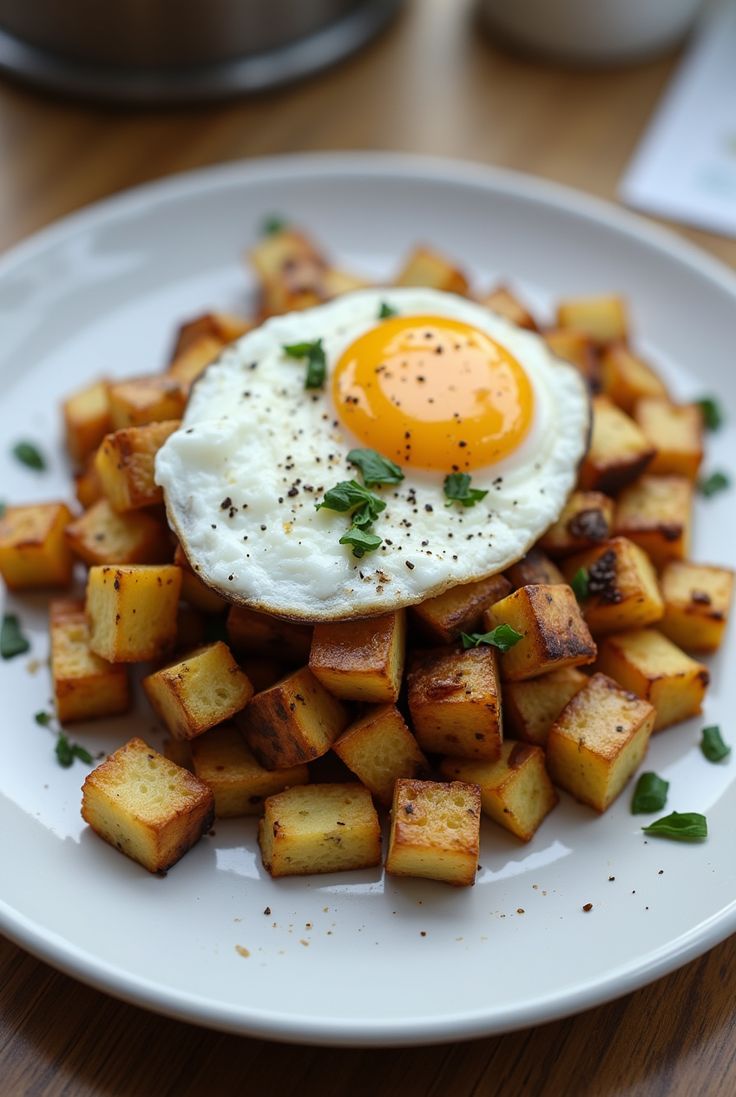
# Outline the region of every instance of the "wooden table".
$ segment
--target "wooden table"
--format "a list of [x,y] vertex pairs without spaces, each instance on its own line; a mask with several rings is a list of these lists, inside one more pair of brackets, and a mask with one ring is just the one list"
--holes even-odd
[[[631,68],[605,72],[570,71],[507,56],[479,35],[462,0],[414,0],[396,25],[358,57],[308,83],[251,100],[177,110],[129,110],[89,106],[44,97],[9,84],[0,87],[0,247],[5,247],[70,211],[129,186],[176,171],[242,157],[314,149],[396,149],[463,157],[524,170],[614,199],[617,182],[676,63],[672,57]],[[733,940],[650,987],[580,1016],[526,1031],[464,1045],[385,1051],[307,1049],[227,1036],[168,1020],[120,1003],[59,974],[8,943],[0,941],[0,1094],[62,1096],[239,1094],[410,1097],[420,1095],[606,1095],[688,1097],[736,1092],[736,1018],[732,990],[736,976],[736,944]],[[698,232],[679,230],[728,262],[736,263],[736,242]]]

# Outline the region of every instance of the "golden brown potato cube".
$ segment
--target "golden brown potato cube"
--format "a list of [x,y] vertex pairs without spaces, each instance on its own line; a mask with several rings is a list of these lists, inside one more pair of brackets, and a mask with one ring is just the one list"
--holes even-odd
[[610,538],[614,516],[614,501],[603,493],[592,491],[574,491],[569,498],[558,520],[551,526],[540,540],[539,544],[542,549],[554,556],[563,556],[601,543]]
[[382,805],[391,806],[394,784],[397,778],[416,778],[424,776],[429,772],[429,765],[398,709],[391,703],[370,708],[363,716],[348,726],[333,746],[334,751]]
[[183,352],[206,336],[222,345],[235,341],[252,329],[253,323],[243,317],[227,312],[207,312],[181,324],[178,331],[171,357],[172,365]]
[[105,495],[114,509],[119,513],[163,503],[163,491],[154,482],[154,465],[156,454],[166,440],[180,425],[178,419],[147,424],[141,427],[124,428],[106,436],[98,449],[95,460],[97,472]]
[[557,566],[541,549],[534,547],[520,560],[509,568],[506,573],[513,587],[517,589],[524,586],[541,584],[550,585],[565,583],[564,577]]
[[596,490],[608,493],[615,492],[634,480],[651,464],[656,449],[633,420],[604,395],[593,397],[593,418],[591,438],[589,449],[580,467],[579,486],[582,490]]
[[89,565],[108,564],[157,563],[167,561],[172,553],[168,531],[162,522],[148,513],[135,511],[121,514],[114,510],[107,499],[100,499],[81,515],[66,526],[65,536],[70,549]]
[[671,560],[681,560],[689,554],[691,535],[693,490],[691,482],[686,477],[645,475],[622,491],[617,500],[614,525],[615,533],[626,537],[646,551],[655,567],[660,568]]
[[235,661],[227,645],[220,640],[192,652],[184,658],[163,667],[143,679],[143,688],[154,710],[173,736],[182,739],[192,739],[218,724],[227,720],[245,707],[253,694],[252,684]]
[[279,619],[243,606],[232,606],[227,617],[227,629],[230,645],[239,653],[261,656],[271,656],[281,661],[292,663],[302,663],[308,660],[311,646],[313,629],[309,626]]
[[376,618],[317,624],[314,630],[308,666],[314,675],[332,694],[343,699],[376,703],[397,701],[400,692],[405,656],[405,614],[402,609]]
[[443,593],[425,600],[410,609],[412,619],[422,636],[431,642],[448,644],[459,638],[462,632],[472,632],[479,625],[484,609],[510,592],[511,585],[504,575],[498,574],[485,579],[452,587]]
[[104,494],[95,463],[95,455],[91,454],[88,458],[82,471],[74,476],[75,488],[75,496],[82,507],[86,510],[105,495]]
[[699,652],[712,652],[717,650],[722,642],[733,595],[734,573],[728,568],[696,564],[691,562],[671,562],[664,570],[661,576],[661,588],[664,601],[664,616],[658,626],[669,638],[687,650]]
[[440,773],[448,779],[477,785],[480,789],[482,812],[526,843],[531,839],[545,817],[558,804],[558,797],[546,770],[544,750],[537,746],[510,741],[503,744],[501,757],[495,762],[464,761],[453,758],[444,759],[440,765]]
[[174,555],[174,564],[182,569],[182,586],[181,595],[183,599],[193,607],[204,613],[213,614],[222,612],[229,606],[224,598],[209,587],[200,579],[189,563],[181,545],[177,543]]
[[410,286],[427,287],[464,296],[468,294],[469,284],[463,272],[435,250],[420,246],[412,252],[395,280],[397,286]]
[[253,685],[255,693],[269,688],[282,678],[287,673],[284,667],[275,659],[269,658],[247,657],[241,660],[241,666]]
[[75,393],[64,402],[63,409],[67,450],[73,462],[79,466],[83,465],[87,458],[94,453],[105,435],[111,428],[111,418],[108,397],[108,386],[106,381],[98,381]]
[[214,816],[214,799],[211,790],[193,774],[158,753],[139,738],[133,738],[110,756],[86,777],[83,788],[82,816],[99,836],[152,873],[168,871],[211,827]]
[[51,666],[56,715],[61,723],[113,715],[126,712],[130,704],[126,666],[109,664],[89,649],[89,630],[82,601],[57,601],[50,603],[50,630]]
[[257,762],[238,729],[233,724],[225,724],[209,731],[191,742],[192,760],[195,774],[212,790],[215,800],[215,816],[221,818],[260,815],[266,798],[292,786],[303,785],[309,782],[309,773],[306,764],[275,771],[265,769]]
[[374,867],[381,862],[381,835],[378,817],[369,792],[357,783],[298,785],[268,798],[258,835],[264,866],[273,877],[335,872]]
[[167,377],[176,379],[181,385],[185,392],[189,392],[193,383],[211,363],[217,360],[226,344],[220,339],[210,334],[202,334],[189,341],[183,349],[177,352],[166,372]]
[[176,640],[177,610],[181,584],[181,570],[173,565],[122,565],[118,566],[94,566],[89,569],[86,598],[86,613],[90,626],[90,648],[109,662],[139,662],[157,658],[173,646]]
[[664,397],[642,397],[637,403],[634,412],[634,417],[642,432],[656,452],[648,468],[649,472],[662,475],[670,474],[684,476],[692,480],[696,480],[703,457],[703,440],[702,413],[696,404],[676,405]]
[[708,669],[688,656],[670,640],[654,629],[640,629],[609,636],[602,642],[596,667],[625,688],[648,702],[654,707],[656,714],[653,731],[657,731],[684,720],[701,712],[703,699],[710,679]]
[[594,636],[647,625],[662,619],[664,606],[653,566],[646,553],[637,545],[626,538],[616,537],[603,545],[566,559],[562,568],[569,583],[581,569],[587,576],[588,594],[581,602],[584,617]]
[[501,719],[501,695],[495,651],[486,645],[464,651],[442,648],[416,653],[408,677],[408,701],[414,732],[421,748],[427,751],[471,758],[494,759],[499,756],[502,738]]
[[560,301],[557,308],[557,325],[562,328],[572,328],[586,333],[599,344],[621,340],[626,341],[628,334],[628,320],[626,304],[622,298],[614,295],[602,295],[573,298]]
[[545,332],[543,337],[554,356],[574,365],[586,380],[593,391],[599,391],[600,357],[596,343],[586,332],[568,328],[557,328]]
[[310,761],[326,753],[349,722],[346,708],[322,686],[308,668],[304,667],[282,679],[271,687],[256,694],[239,717],[238,724],[257,759],[268,769],[282,769]]
[[547,743],[547,768],[554,783],[568,791],[578,800],[602,812],[613,802],[640,764],[647,750],[655,718],[654,708],[603,674],[596,672],[568,704],[550,730]]
[[303,233],[288,227],[264,237],[249,253],[249,257],[261,286],[261,316],[265,317],[314,306],[326,300],[324,277],[328,265],[325,257]]
[[18,590],[68,586],[72,578],[74,559],[64,536],[65,529],[73,517],[65,503],[55,502],[22,506],[8,506],[0,518],[0,573],[9,589]]
[[538,332],[538,326],[532,314],[512,292],[506,285],[498,285],[480,300],[481,304],[493,312],[505,318],[515,325],[519,327]]
[[584,673],[573,667],[566,667],[533,679],[506,683],[503,688],[504,724],[515,737],[530,743],[541,746],[545,745],[550,728],[565,706],[585,684],[588,679]]
[[369,286],[371,284],[365,279],[343,270],[329,267],[324,272],[322,280],[322,291],[326,300]]
[[517,681],[537,677],[555,669],[592,663],[596,654],[596,647],[571,588],[564,583],[551,585],[542,584],[528,585],[520,588],[487,610],[484,616],[484,630],[490,631],[500,625],[509,625],[523,638],[500,655],[499,664],[503,680]]
[[186,402],[186,393],[184,387],[176,378],[165,375],[154,375],[114,383],[107,386],[111,417],[111,424],[114,431],[133,426],[142,426],[152,422],[181,419]]
[[633,414],[636,403],[640,398],[650,396],[667,397],[667,391],[664,383],[651,366],[639,356],[632,353],[625,344],[618,342],[610,345],[604,350],[601,361],[601,388],[606,395],[629,415]]
[[391,875],[427,878],[457,886],[472,886],[475,882],[478,863],[481,799],[478,785],[456,781],[445,783],[400,779],[395,783],[386,871]]

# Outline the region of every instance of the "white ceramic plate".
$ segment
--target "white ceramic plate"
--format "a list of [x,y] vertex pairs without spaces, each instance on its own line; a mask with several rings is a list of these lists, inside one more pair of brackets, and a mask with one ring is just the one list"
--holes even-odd
[[[526,847],[490,824],[484,827],[478,885],[465,892],[419,882],[386,880],[380,871],[271,882],[260,865],[252,821],[222,822],[163,879],[150,876],[93,836],[79,820],[79,789],[86,766],[57,767],[51,733],[33,721],[35,711],[49,707],[44,602],[36,597],[5,600],[32,633],[36,672],[27,656],[1,664],[0,927],[14,940],[60,968],[114,995],[181,1018],[241,1033],[318,1043],[387,1044],[453,1040],[535,1024],[600,1003],[656,978],[720,941],[736,927],[734,764],[707,764],[697,748],[701,719],[657,736],[647,763],[672,782],[668,809],[706,811],[712,835],[700,846],[645,839],[624,795],[602,819],[566,798]],[[589,198],[526,178],[460,164],[374,155],[326,156],[250,162],[178,177],[125,194],[68,219],[17,248],[0,262],[0,496],[11,501],[41,500],[68,494],[57,411],[62,396],[90,377],[148,372],[162,366],[176,322],[209,306],[237,309],[250,301],[240,256],[265,212],[278,211],[310,228],[346,266],[388,277],[411,244],[423,239],[455,256],[485,283],[507,277],[543,312],[557,294],[623,290],[631,297],[638,342],[661,364],[679,397],[718,391],[736,425],[736,280],[727,270],[675,238]],[[733,562],[736,533],[732,494],[697,506],[695,557],[709,562]],[[71,732],[95,750],[112,749],[134,731],[161,742],[150,713],[141,705],[137,716]],[[736,710],[736,678],[726,672],[728,646],[712,663],[714,681],[704,716],[736,740],[730,715]],[[39,441],[51,460],[49,473],[35,474],[8,458],[9,443],[21,437]],[[730,424],[713,439],[709,460],[714,467],[733,464],[736,436]]]

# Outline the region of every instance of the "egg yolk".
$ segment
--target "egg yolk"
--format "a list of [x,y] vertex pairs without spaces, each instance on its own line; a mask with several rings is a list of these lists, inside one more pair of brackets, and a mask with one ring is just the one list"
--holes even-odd
[[386,318],[357,339],[341,355],[332,376],[333,399],[344,425],[367,446],[403,465],[446,472],[471,470],[492,464],[512,453],[524,439],[531,425],[534,401],[532,386],[525,371],[509,351],[485,333],[463,322],[434,315]]

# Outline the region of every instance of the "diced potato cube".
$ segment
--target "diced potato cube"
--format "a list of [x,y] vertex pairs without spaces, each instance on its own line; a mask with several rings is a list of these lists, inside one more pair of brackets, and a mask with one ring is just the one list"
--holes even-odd
[[107,381],[98,381],[75,393],[64,402],[63,409],[67,450],[73,462],[80,467],[97,448],[105,435],[111,428],[111,418],[109,406]]
[[174,564],[182,569],[182,586],[181,597],[192,606],[204,613],[214,614],[223,612],[229,605],[224,598],[205,584],[191,567],[180,544],[177,545],[174,555]]
[[543,338],[555,356],[574,365],[586,380],[593,391],[598,391],[600,370],[600,355],[595,341],[585,332],[569,328],[559,328],[545,331]]
[[273,877],[327,873],[374,867],[381,862],[381,835],[378,817],[368,790],[357,784],[317,784],[296,786],[268,798],[265,804],[265,813],[259,825],[259,840],[264,866]]
[[107,499],[100,499],[79,517],[66,526],[65,536],[70,549],[89,565],[109,564],[156,563],[167,561],[172,554],[168,531],[164,524],[148,513],[135,511],[121,514],[114,510]]
[[73,517],[65,503],[55,502],[22,506],[8,506],[0,519],[0,573],[9,589],[18,590],[68,586],[72,578],[74,559],[65,539],[64,530]]
[[130,702],[126,666],[109,664],[89,649],[89,630],[82,601],[57,601],[50,604],[50,636],[52,677],[57,718],[62,723],[119,714],[127,711]]
[[655,567],[661,567],[671,560],[680,560],[688,555],[691,537],[693,491],[691,482],[686,477],[645,475],[622,491],[617,500],[614,527],[616,534],[625,536],[645,550]]
[[652,396],[668,396],[665,384],[652,367],[640,357],[632,353],[624,343],[614,343],[605,349],[602,356],[601,367],[601,382],[602,390],[611,400],[628,414],[632,414],[638,400],[643,397]]
[[163,503],[163,490],[154,482],[154,465],[156,454],[166,440],[180,425],[178,419],[147,424],[141,427],[124,428],[106,436],[98,449],[95,460],[97,472],[105,495],[116,511],[123,512]]
[[442,648],[416,653],[408,679],[408,702],[413,728],[420,747],[427,751],[471,758],[495,759],[499,756],[502,738],[501,721],[501,695],[495,650],[483,646],[463,651]]
[[256,694],[239,717],[238,723],[257,759],[268,769],[286,768],[310,761],[326,753],[348,723],[348,714],[342,703],[325,690],[308,668],[304,667],[284,678],[271,687]]
[[689,651],[710,652],[717,650],[722,642],[733,596],[734,574],[731,569],[685,562],[671,562],[664,570],[661,577],[661,587],[664,600],[664,616],[658,627],[673,641]]
[[539,542],[541,548],[554,556],[563,556],[601,543],[611,536],[614,517],[614,501],[603,493],[592,491],[574,491],[568,500],[558,520],[547,531]]
[[500,656],[501,675],[506,680],[521,680],[537,677],[555,669],[586,664],[595,660],[596,647],[571,588],[565,584],[548,585],[538,584],[522,587],[488,609],[484,616],[484,628],[489,631],[502,624],[510,626],[523,637]]
[[538,331],[538,326],[532,314],[506,285],[498,285],[480,300],[481,304],[493,312],[507,319],[516,326],[533,331]]
[[177,380],[186,392],[189,392],[193,383],[213,361],[217,360],[225,346],[225,342],[211,334],[204,333],[188,341],[184,348],[177,352],[166,372],[169,377]]
[[226,644],[219,640],[192,652],[183,659],[178,660],[143,678],[143,687],[154,710],[174,738],[192,739],[231,717],[244,708],[253,694],[252,684],[235,661]]
[[555,563],[539,548],[533,547],[523,558],[508,568],[506,573],[513,587],[517,589],[524,586],[541,584],[550,585],[565,583],[564,577]]
[[311,646],[313,629],[309,626],[279,619],[243,606],[232,606],[227,617],[227,631],[231,647],[240,653],[262,656],[271,656],[282,661],[294,663],[302,663],[308,660]]
[[480,623],[484,609],[510,592],[511,586],[505,576],[498,574],[485,579],[452,587],[443,593],[425,600],[411,608],[411,616],[423,637],[432,642],[448,644],[459,638],[461,632],[472,633]]
[[398,779],[395,786],[386,870],[390,875],[428,878],[458,886],[473,886],[478,863],[481,798],[478,785],[461,782],[440,783],[405,779]]
[[621,297],[610,295],[572,298],[560,301],[557,308],[557,323],[559,327],[576,329],[584,332],[599,343],[606,343],[616,340],[626,340],[628,335],[628,320],[626,304]]
[[113,383],[108,386],[108,395],[112,427],[114,431],[133,426],[142,426],[152,422],[181,419],[186,402],[186,394],[183,386],[176,378],[165,375],[154,375]]
[[417,247],[410,255],[395,281],[395,285],[427,287],[464,296],[469,293],[469,284],[463,272],[435,250],[424,247]]
[[191,742],[192,760],[195,774],[212,790],[215,800],[215,815],[220,818],[261,815],[265,799],[290,787],[309,783],[309,773],[306,764],[275,771],[266,770],[258,763],[237,728],[230,723],[209,731]]
[[354,275],[349,272],[328,266],[324,273],[322,281],[323,296],[328,300],[346,293],[352,292],[358,289],[369,287],[370,283],[364,278]]
[[537,746],[510,741],[503,744],[501,757],[495,762],[464,761],[453,758],[443,759],[439,770],[446,779],[465,782],[479,786],[480,790],[482,811],[497,823],[525,842],[530,840],[545,817],[558,804],[558,796],[546,771],[544,751]]
[[203,336],[207,336],[221,344],[227,344],[238,339],[252,329],[253,323],[240,316],[226,312],[209,312],[197,316],[192,319],[181,324],[178,331],[171,358],[172,363],[193,344],[198,342]]
[[109,662],[138,662],[158,658],[174,645],[176,638],[177,608],[181,584],[181,570],[173,565],[131,565],[127,566],[92,566],[87,577],[86,612],[90,627],[90,648]]
[[425,776],[430,771],[427,761],[397,708],[390,703],[370,708],[364,715],[350,725],[333,745],[333,750],[368,789],[380,803],[389,806],[392,801],[395,780],[399,778],[416,778]]
[[105,495],[104,494],[95,463],[95,455],[91,454],[88,458],[82,471],[74,476],[76,498],[85,511]]
[[328,264],[325,257],[303,233],[290,227],[263,237],[249,253],[249,257],[261,286],[261,316],[265,317],[314,306],[326,300],[324,277]]
[[379,617],[340,622],[316,624],[314,632],[308,666],[314,675],[332,694],[343,699],[377,703],[397,701],[400,692],[405,656],[405,612],[400,610]]
[[609,636],[602,642],[596,668],[616,681],[627,690],[648,701],[654,707],[656,714],[653,731],[657,731],[684,720],[701,712],[703,700],[710,678],[707,668],[687,655],[671,641],[654,629],[640,629]]
[[702,415],[698,406],[694,404],[676,405],[664,397],[651,396],[639,399],[634,410],[634,417],[642,432],[656,452],[648,470],[652,473],[663,475],[671,474],[684,476],[692,480],[696,480],[703,458]]
[[603,545],[566,559],[563,568],[567,580],[571,581],[579,570],[583,569],[587,573],[589,594],[581,603],[583,614],[594,636],[648,625],[662,619],[664,607],[653,565],[643,550],[627,538],[617,537]]
[[568,704],[550,730],[547,743],[547,767],[553,781],[580,801],[602,812],[614,801],[638,767],[646,753],[655,718],[654,708],[603,674],[596,672]]
[[110,756],[86,777],[83,788],[82,817],[100,837],[152,873],[163,872],[172,867],[211,827],[214,816],[214,799],[211,790],[193,774],[158,753],[139,738],[134,738]]
[[506,683],[503,689],[504,720],[515,737],[536,745],[545,746],[549,730],[565,706],[586,683],[588,679],[584,673],[573,667],[566,667],[533,679]]
[[597,490],[608,493],[617,491],[637,478],[650,464],[655,454],[655,448],[633,419],[610,401],[608,397],[600,395],[593,398],[593,419],[591,439],[589,449],[580,467],[579,485],[582,490]]

